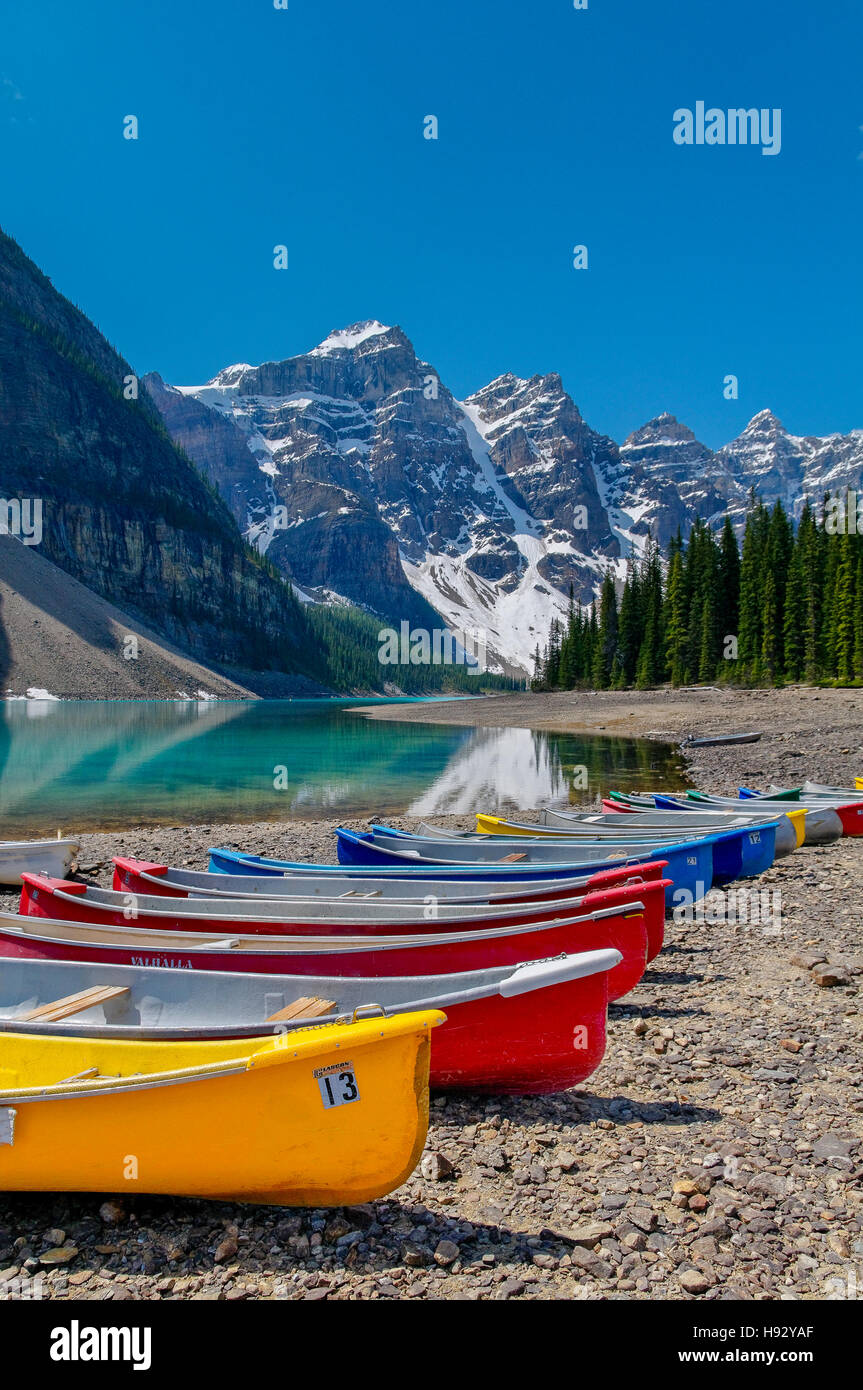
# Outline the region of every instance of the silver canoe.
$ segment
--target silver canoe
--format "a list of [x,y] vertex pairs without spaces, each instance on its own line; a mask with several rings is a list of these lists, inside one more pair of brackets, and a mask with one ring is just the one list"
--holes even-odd
[[[678,825],[672,819],[676,813],[669,812],[665,827],[628,826],[629,816],[610,813],[607,825],[598,816],[587,823],[578,818],[544,812],[549,818],[549,824],[500,820],[500,828],[494,832],[456,832],[453,838],[459,843],[491,843],[504,841],[510,845],[530,840],[542,843],[553,841],[571,842],[576,845],[608,845],[617,847],[624,856],[631,845],[643,848],[648,844],[655,850],[678,845],[684,840],[693,841],[723,834],[735,830],[750,830],[754,828],[779,826],[779,818],[761,814],[745,817],[731,817],[724,823],[698,827]],[[791,853],[796,846],[796,837],[792,824],[784,817],[788,832],[783,837],[783,854]],[[438,833],[439,828],[422,824],[417,831],[440,843],[452,843],[450,839]]]
[[[597,836],[595,842],[574,843],[566,838],[538,842],[527,837],[489,835],[467,840],[445,840],[435,837],[400,837],[372,833],[372,842],[375,846],[407,861],[427,860],[435,862],[493,865],[502,862],[515,853],[519,862],[526,864],[547,864],[560,867],[601,865],[608,862],[637,861],[656,855],[664,847],[653,842],[629,841],[615,847]],[[689,841],[689,837],[681,835],[674,843],[678,845]]]
[[[0,1030],[45,1034],[156,1040],[262,1036],[378,1009],[392,1013],[448,1008],[497,995],[508,998],[612,969],[622,959],[618,950],[606,949],[561,956],[552,960],[426,977],[352,978],[255,974],[20,959],[0,960]],[[311,1001],[330,1003],[332,1007],[279,1020],[272,1015],[309,1008]]]
[[[863,792],[825,789],[818,791],[807,790],[808,783],[801,786],[798,797],[788,801],[791,806],[810,807],[819,808],[824,805],[838,807],[853,805],[863,802]],[[770,784],[768,795],[785,796],[791,789]],[[763,799],[759,796],[745,799],[759,806]]]
[[[79,884],[53,884],[44,888],[34,886],[32,895],[46,903],[67,905],[104,914],[107,925],[119,913],[126,923],[145,922],[173,929],[172,922],[191,919],[212,921],[214,931],[236,927],[253,932],[257,923],[274,924],[286,935],[315,926],[334,932],[374,924],[395,932],[412,932],[418,923],[433,920],[442,926],[476,922],[531,922],[542,916],[573,917],[584,913],[584,897],[490,904],[439,902],[433,893],[421,902],[374,900],[353,904],[353,900],[340,900],[335,904],[323,899],[302,900],[262,898],[178,897],[122,892],[88,885],[82,892]],[[630,889],[635,897],[647,885],[637,884]]]
[[747,828],[767,822],[776,823],[776,840],[775,857],[779,859],[793,853],[797,846],[797,836],[793,825],[786,814],[770,816],[757,812],[750,813],[665,811],[618,813],[573,813],[542,811],[539,815],[540,827],[559,828],[564,830],[573,825],[586,829],[595,828],[599,834],[616,830],[616,823],[623,821],[646,840],[657,836],[661,839],[681,838],[681,832],[692,838],[719,833],[736,828]]
[[[537,938],[561,928],[575,928],[621,915],[621,906],[612,906],[585,913],[564,913],[550,920],[513,922],[506,925],[484,923],[457,930],[354,935],[267,934],[229,930],[233,924],[225,921],[222,932],[212,932],[167,929],[157,926],[124,926],[24,915],[0,910],[0,935],[16,943],[75,949],[84,960],[88,950],[121,950],[136,954],[151,951],[176,953],[175,960],[188,962],[183,968],[194,968],[194,956],[222,955],[233,958],[245,956],[332,956],[379,953],[405,949],[425,951],[432,947],[462,945],[501,941],[513,937]],[[624,904],[626,916],[645,912],[644,903],[639,901]],[[49,950],[45,958],[63,958]]]
[[825,797],[836,799],[843,799],[850,803],[856,800],[863,800],[863,791],[859,788],[849,788],[830,786],[806,780],[802,785],[802,791],[806,796]]
[[[673,793],[656,793],[666,801],[672,801],[681,808],[680,813],[687,814],[692,810],[717,810],[739,814],[741,807],[750,808],[754,814],[762,813],[777,817],[794,810],[805,810],[804,845],[821,845],[832,843],[840,838],[843,832],[841,822],[835,812],[829,807],[810,807],[803,803],[797,802],[725,797],[703,793],[692,799]],[[623,796],[622,804],[634,806],[640,810],[656,810],[652,795],[631,794]]]
[[371,900],[389,900],[397,903],[424,904],[430,897],[454,905],[476,905],[515,904],[566,896],[604,890],[606,885],[589,888],[590,875],[561,878],[519,880],[511,884],[490,880],[367,877],[351,879],[347,868],[343,877],[334,874],[329,878],[233,875],[165,866],[164,873],[135,868],[136,876],[152,886],[154,895],[162,887],[195,897],[217,897],[290,899],[293,907],[298,900],[320,899],[338,911]]

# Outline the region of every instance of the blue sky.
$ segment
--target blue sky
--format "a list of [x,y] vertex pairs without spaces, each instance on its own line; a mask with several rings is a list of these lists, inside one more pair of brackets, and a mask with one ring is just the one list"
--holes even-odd
[[[684,0],[589,0],[586,12],[566,0],[431,0],[413,5],[384,0],[291,0],[285,12],[268,0],[149,0],[139,5],[21,0],[4,12],[0,75],[0,155],[3,171],[2,225],[141,372],[156,368],[171,382],[199,383],[230,362],[282,358],[312,347],[335,327],[369,317],[400,325],[459,397],[508,369],[522,375],[557,370],[590,425],[618,439],[667,408],[714,447],[736,435],[755,411],[769,405],[796,434],[861,428],[861,232],[863,201],[863,90],[859,78],[863,9],[856,0],[725,0],[721,7]],[[707,106],[782,108],[782,149],[774,158],[753,147],[679,147],[672,139],[674,110]],[[139,119],[139,140],[123,140],[122,121],[130,113]],[[289,270],[273,270],[273,246],[289,246]],[[575,244],[588,245],[589,270],[571,268]],[[439,117],[439,140],[423,140],[423,117]],[[739,400],[723,399],[725,375],[739,377]]]

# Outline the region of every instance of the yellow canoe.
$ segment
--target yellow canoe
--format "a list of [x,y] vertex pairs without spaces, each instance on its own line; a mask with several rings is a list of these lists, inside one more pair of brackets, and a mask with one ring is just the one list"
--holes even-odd
[[855,777],[855,789],[863,791],[863,777]]
[[[529,836],[533,833],[530,829],[515,825],[500,817],[483,813],[476,813],[476,829],[478,833],[501,835],[508,837],[523,836]],[[541,830],[545,830],[549,827],[537,827]]]
[[141,1042],[0,1033],[0,1191],[135,1191],[302,1206],[342,1205],[374,1199],[395,1190],[414,1170],[427,1133],[430,1032],[446,1018],[434,1010],[314,1027],[256,1041]]

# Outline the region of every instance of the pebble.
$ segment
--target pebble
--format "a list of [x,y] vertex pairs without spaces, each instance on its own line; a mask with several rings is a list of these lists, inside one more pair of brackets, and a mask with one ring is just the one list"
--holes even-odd
[[434,1260],[437,1265],[445,1267],[452,1265],[459,1258],[459,1246],[450,1240],[444,1239],[439,1242],[434,1251]]

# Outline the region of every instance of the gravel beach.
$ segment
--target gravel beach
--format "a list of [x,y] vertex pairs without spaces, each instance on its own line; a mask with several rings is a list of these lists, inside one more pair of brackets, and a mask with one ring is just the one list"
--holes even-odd
[[[32,1290],[59,1299],[786,1299],[856,1298],[863,1283],[861,1031],[863,842],[844,840],[827,848],[802,848],[752,885],[777,917],[742,923],[718,893],[709,895],[703,920],[667,923],[666,946],[635,992],[610,1008],[607,1057],[582,1088],[555,1096],[525,1099],[434,1096],[427,1150],[414,1177],[385,1201],[334,1211],[298,1211],[123,1194],[0,1196],[0,1299]],[[434,720],[620,731],[678,739],[685,733],[762,729],[761,743],[699,753],[690,768],[693,784],[731,792],[739,782],[792,782],[806,777],[849,784],[863,768],[863,692],[809,691],[523,697],[435,707]],[[216,843],[333,862],[332,821],[162,829],[84,836],[80,865],[91,882],[110,883],[110,855],[121,851],[204,868],[207,848]],[[420,706],[373,710],[375,717],[418,718]],[[470,819],[450,816],[448,823],[467,828]]]

